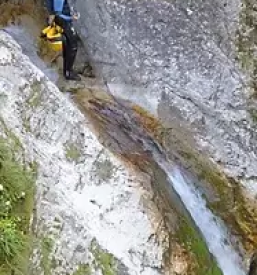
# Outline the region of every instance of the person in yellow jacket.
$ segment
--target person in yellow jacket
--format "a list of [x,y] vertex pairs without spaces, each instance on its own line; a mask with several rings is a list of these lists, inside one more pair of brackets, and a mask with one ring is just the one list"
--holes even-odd
[[46,0],[47,7],[50,14],[50,25],[48,29],[43,30],[44,35],[46,35],[47,39],[51,43],[51,47],[55,48],[57,50],[61,48],[63,55],[63,73],[64,77],[68,80],[74,80],[78,81],[81,80],[80,76],[73,70],[73,66],[75,61],[76,56],[78,47],[78,35],[74,28],[72,23],[73,19],[78,19],[76,14],[71,15],[71,10],[67,0]]

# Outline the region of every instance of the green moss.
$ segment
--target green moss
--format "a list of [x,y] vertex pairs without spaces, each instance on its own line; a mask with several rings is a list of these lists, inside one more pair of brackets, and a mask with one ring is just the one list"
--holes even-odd
[[90,264],[83,264],[79,265],[77,269],[73,274],[74,275],[91,275],[92,273],[91,269],[89,265]]
[[26,102],[31,107],[36,107],[40,106],[42,99],[42,87],[40,82],[36,81],[35,81],[31,84],[30,89],[31,87],[31,93],[29,97]]
[[13,148],[6,140],[0,138],[0,183],[3,189],[0,193],[0,221],[1,219],[0,232],[1,236],[0,243],[4,243],[5,249],[0,245],[0,275],[18,274],[20,273],[27,274],[31,246],[30,245],[31,236],[29,228],[30,220],[33,211],[34,199],[34,179],[31,171],[15,160]]
[[112,254],[102,249],[96,241],[95,239],[92,241],[90,250],[94,257],[93,265],[94,265],[96,269],[100,269],[101,270],[103,275],[117,275],[117,262]]
[[179,222],[179,226],[177,232],[176,237],[180,244],[182,244],[187,251],[191,254],[192,260],[192,265],[191,270],[193,274],[200,275],[223,275],[215,260],[210,254],[204,240],[202,238],[198,231],[192,227],[191,223],[184,218],[180,218],[178,222]]
[[67,144],[66,147],[66,158],[71,161],[76,161],[80,158],[81,154],[77,146],[73,144]]
[[257,83],[256,79],[257,67],[257,57],[255,49],[255,46],[257,42],[256,38],[257,32],[256,26],[257,22],[257,12],[255,6],[255,0],[243,0],[242,3],[242,9],[241,7],[239,26],[237,33],[236,40],[237,54],[238,60],[244,70],[245,70],[250,74],[251,78],[250,85],[254,90],[254,96],[257,96]]
[[51,261],[50,254],[52,253],[53,245],[53,239],[49,237],[44,237],[41,241],[41,266],[44,272],[44,275],[51,275],[51,269],[54,267],[52,266],[53,262]]

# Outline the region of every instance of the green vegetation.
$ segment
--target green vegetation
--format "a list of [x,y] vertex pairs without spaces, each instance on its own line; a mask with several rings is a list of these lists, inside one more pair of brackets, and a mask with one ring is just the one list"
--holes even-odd
[[5,140],[1,138],[0,141],[0,275],[19,274],[27,274],[28,262],[30,251],[30,236],[29,225],[30,219],[33,209],[34,187],[34,171],[26,168],[15,160],[14,154],[10,147]]
[[113,256],[113,255],[102,249],[96,241],[94,238],[92,241],[90,250],[94,257],[94,259],[93,264],[96,269],[100,269],[102,271],[103,275],[117,275],[117,262]]
[[53,239],[49,237],[44,237],[41,241],[41,266],[43,270],[45,275],[51,275],[52,263],[53,265],[54,261],[51,261],[50,256],[51,253],[53,248]]
[[81,154],[77,146],[73,144],[67,144],[66,147],[66,158],[71,161],[77,161],[81,155]]
[[201,236],[196,229],[192,227],[191,222],[182,217],[179,221],[179,226],[176,237],[180,244],[182,244],[186,250],[186,251],[190,253],[193,261],[190,261],[191,266],[189,268],[192,272],[189,274],[204,275],[223,275],[217,264],[215,260],[210,254],[204,240],[203,240]]
[[23,244],[23,238],[21,232],[18,230],[17,225],[14,219],[6,218],[4,218],[4,219],[0,221],[0,230],[1,234],[0,243],[0,259],[2,262],[12,258],[16,256],[18,251],[21,251]]
[[89,264],[82,264],[80,265],[79,265],[77,269],[73,274],[74,275],[92,275],[92,272],[90,267]]

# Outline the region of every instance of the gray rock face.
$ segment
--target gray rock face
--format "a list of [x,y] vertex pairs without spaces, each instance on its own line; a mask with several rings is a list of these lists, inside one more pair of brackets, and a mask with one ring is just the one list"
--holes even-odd
[[114,94],[130,99],[144,106],[164,120],[169,123],[178,112],[181,120],[186,120],[191,126],[192,133],[196,138],[200,149],[208,151],[213,159],[220,164],[223,170],[229,175],[239,179],[252,191],[252,195],[257,194],[256,182],[257,166],[256,127],[248,111],[248,102],[249,90],[246,85],[246,77],[241,73],[235,60],[236,53],[234,40],[238,22],[241,1],[199,1],[131,0],[127,1],[103,0],[74,0],[73,4],[82,15],[77,25],[86,44],[92,61],[98,73],[107,79]]
[[[89,123],[69,99],[22,53],[21,48],[9,35],[0,30],[0,135],[7,138],[15,137],[23,149],[23,157],[27,160],[36,162],[38,166],[36,209],[33,226],[38,238],[34,253],[32,274],[103,274],[111,269],[119,274],[137,274],[154,275],[161,274],[162,262],[162,256],[165,247],[161,237],[157,243],[152,237],[155,232],[153,227],[157,212],[144,209],[142,203],[151,192],[141,187],[142,193],[138,189],[143,182],[148,186],[147,181],[142,174],[137,176],[131,174],[120,160],[116,158],[98,142],[96,137],[89,128]],[[75,273],[76,269],[81,272]]]

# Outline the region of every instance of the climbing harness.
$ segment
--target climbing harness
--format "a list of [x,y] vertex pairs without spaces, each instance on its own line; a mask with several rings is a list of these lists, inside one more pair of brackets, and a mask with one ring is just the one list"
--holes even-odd
[[46,40],[49,47],[51,49],[54,51],[62,51],[63,49],[63,37],[62,32],[63,34],[63,29],[59,26],[54,23],[50,25],[42,30],[41,34],[41,38],[45,39]]

